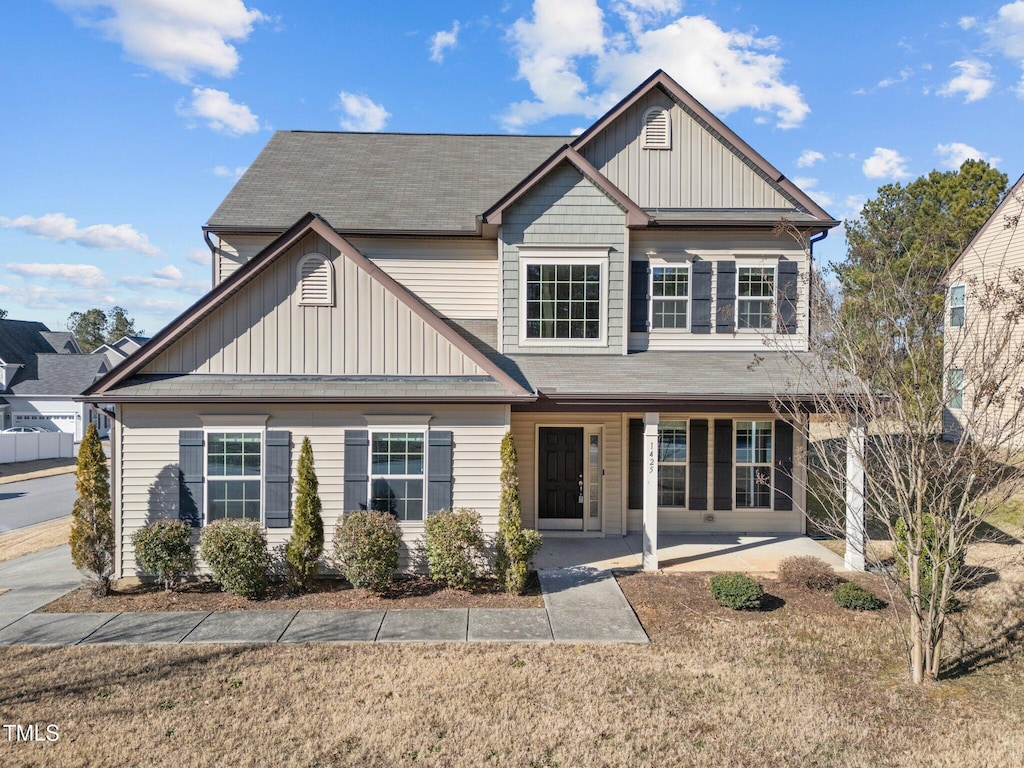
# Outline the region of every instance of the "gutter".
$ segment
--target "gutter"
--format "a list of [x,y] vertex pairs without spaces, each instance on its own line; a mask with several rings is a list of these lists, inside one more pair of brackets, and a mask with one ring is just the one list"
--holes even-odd
[[153,395],[131,396],[77,396],[72,399],[76,402],[85,402],[97,405],[107,403],[229,403],[237,404],[247,403],[347,403],[360,404],[383,403],[425,403],[473,404],[486,403],[511,404],[536,401],[538,397],[534,394],[512,398],[504,396],[488,396],[472,398],[455,398],[444,396],[418,396],[382,398],[378,396],[301,397],[293,396],[261,396],[257,398],[244,398],[237,395],[225,396],[182,396],[178,395],[160,396]]

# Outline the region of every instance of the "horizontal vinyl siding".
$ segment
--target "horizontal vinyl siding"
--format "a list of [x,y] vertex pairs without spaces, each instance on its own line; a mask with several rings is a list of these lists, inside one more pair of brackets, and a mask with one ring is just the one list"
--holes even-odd
[[[642,208],[742,208],[793,209],[794,205],[757,170],[726,145],[720,137],[659,89],[653,89],[591,141],[582,151],[585,157]],[[660,106],[669,110],[671,126],[671,150],[646,150],[642,148],[642,124],[644,112],[652,106]]]
[[[202,429],[202,422],[196,412],[185,406],[123,405],[119,465],[113,468],[119,482],[115,497],[120,513],[118,529],[123,575],[137,575],[131,535],[153,519],[178,517],[178,432],[182,429]],[[497,531],[498,502],[500,494],[500,444],[506,428],[504,406],[485,408],[438,407],[419,411],[433,415],[429,428],[453,431],[453,506],[474,509],[480,513],[484,530],[490,536]],[[296,479],[299,450],[304,437],[310,437],[323,507],[326,552],[331,553],[335,524],[345,508],[344,495],[344,433],[346,429],[367,429],[363,410],[338,407],[313,410],[286,406],[266,408],[250,405],[203,408],[204,415],[219,413],[269,415],[266,429],[291,431],[292,482]],[[402,524],[404,552],[414,551],[423,536],[423,524]],[[270,548],[284,544],[291,535],[291,529],[267,529]],[[373,414],[410,413],[409,407],[374,406]],[[409,566],[408,555],[403,558],[403,567]]]
[[214,256],[215,261],[214,278],[215,285],[220,283],[255,256],[274,240],[274,236],[242,235],[230,235],[226,237],[220,235],[215,238],[216,246]]

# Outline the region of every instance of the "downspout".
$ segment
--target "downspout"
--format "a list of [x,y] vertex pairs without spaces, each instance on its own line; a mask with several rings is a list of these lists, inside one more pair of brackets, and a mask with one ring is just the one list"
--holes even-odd
[[808,338],[809,344],[812,337],[812,329],[811,325],[813,316],[811,309],[811,300],[812,302],[811,292],[813,284],[813,254],[814,244],[823,240],[828,236],[829,230],[825,229],[816,236],[812,236],[809,240],[809,273],[808,308]]
[[217,248],[211,240],[209,230],[204,227],[203,230],[203,236],[205,241],[210,249],[211,255],[211,287],[215,287],[217,283],[216,278],[216,256]]

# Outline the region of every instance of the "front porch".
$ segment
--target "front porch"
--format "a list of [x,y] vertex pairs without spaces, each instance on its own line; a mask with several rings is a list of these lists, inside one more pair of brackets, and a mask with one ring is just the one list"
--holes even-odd
[[[700,571],[769,573],[777,571],[779,562],[786,557],[810,555],[822,559],[838,571],[847,571],[842,558],[806,536],[787,534],[746,535],[742,534],[714,533],[710,534],[661,534],[658,539],[658,564],[664,572]],[[609,569],[640,570],[642,566],[643,534],[636,533],[623,536],[592,537],[594,538],[545,536],[543,547],[533,560],[537,570],[574,567]]]

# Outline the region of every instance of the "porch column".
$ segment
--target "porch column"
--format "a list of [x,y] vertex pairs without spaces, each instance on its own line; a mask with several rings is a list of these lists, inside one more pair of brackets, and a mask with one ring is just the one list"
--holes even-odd
[[657,547],[658,534],[657,507],[658,477],[658,458],[657,453],[659,413],[644,413],[644,424],[643,453],[644,458],[643,471],[643,551],[642,562],[644,571],[657,571],[659,567]]
[[865,547],[866,543],[865,510],[866,475],[865,471],[866,427],[864,420],[857,416],[851,426],[847,438],[846,517],[846,541],[844,562],[848,570],[865,571]]

